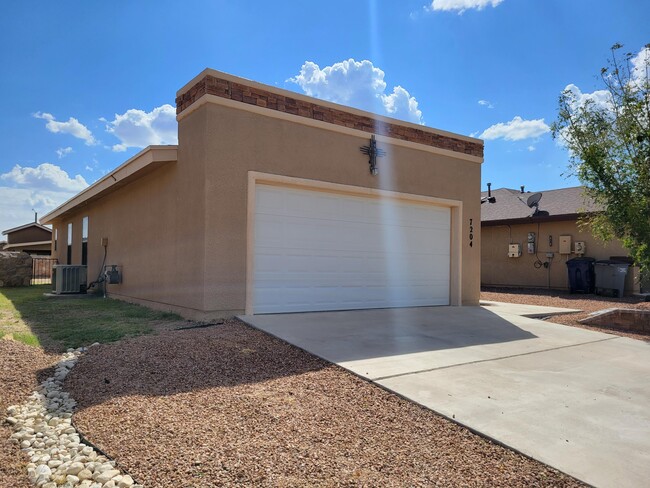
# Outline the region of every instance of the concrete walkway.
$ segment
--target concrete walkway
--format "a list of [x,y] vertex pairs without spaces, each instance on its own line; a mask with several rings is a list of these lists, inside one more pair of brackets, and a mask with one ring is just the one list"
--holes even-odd
[[[554,324],[518,315],[531,312],[530,308],[512,307],[503,304],[484,307],[443,307],[245,316],[239,318],[250,324],[332,362],[498,441],[593,485],[606,487],[647,486],[650,479],[650,344],[617,336]],[[542,316],[552,313],[535,307]]]
[[504,302],[488,301],[481,300],[479,304],[483,307],[487,307],[491,312],[512,314],[532,318],[541,318],[557,315],[582,312],[581,310],[555,307],[542,306],[508,303]]

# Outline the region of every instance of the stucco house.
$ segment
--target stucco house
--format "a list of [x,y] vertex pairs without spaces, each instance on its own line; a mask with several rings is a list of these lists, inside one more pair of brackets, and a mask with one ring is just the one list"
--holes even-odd
[[[490,191],[489,196],[494,197],[494,203],[485,202],[481,209],[482,248],[481,253],[481,284],[486,286],[531,287],[567,290],[569,286],[566,262],[578,256],[590,257],[599,260],[628,256],[619,240],[604,242],[592,235],[588,228],[581,227],[578,223],[581,214],[597,212],[601,209],[584,194],[583,186],[534,192],[526,191],[523,186],[518,190],[504,188]],[[638,268],[634,267],[628,271],[625,289],[626,294],[639,292]],[[488,192],[482,192],[482,199],[487,200]]]
[[441,305],[477,305],[480,291],[480,179],[484,145],[481,140],[384,117],[207,69],[177,92],[178,146],[150,146],[41,219],[52,225],[59,238],[52,243],[52,251],[60,263],[87,264],[89,280],[99,275],[106,249],[106,265],[117,265],[123,276],[120,284],[108,284],[109,296],[181,313],[189,317],[213,317],[239,314]]
[[32,255],[45,256],[49,256],[51,252],[52,238],[52,230],[36,222],[32,222],[24,225],[2,231],[2,235],[6,236],[7,240],[2,249],[8,251],[22,251]]

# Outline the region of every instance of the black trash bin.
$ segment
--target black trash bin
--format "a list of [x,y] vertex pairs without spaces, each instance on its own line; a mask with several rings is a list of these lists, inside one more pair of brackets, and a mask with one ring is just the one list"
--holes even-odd
[[594,269],[593,267],[595,259],[587,257],[577,257],[566,261],[568,273],[570,293],[593,293],[595,281],[594,278]]

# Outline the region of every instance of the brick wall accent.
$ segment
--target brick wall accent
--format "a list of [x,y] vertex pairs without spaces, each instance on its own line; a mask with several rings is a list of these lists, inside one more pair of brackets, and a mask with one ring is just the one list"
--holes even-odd
[[483,157],[483,144],[472,142],[408,126],[385,122],[368,117],[320,105],[316,103],[274,93],[268,91],[223,79],[210,75],[206,75],[187,91],[176,98],[177,114],[181,113],[204,95],[209,94],[265,108],[359,130],[370,133],[426,145],[478,157]]

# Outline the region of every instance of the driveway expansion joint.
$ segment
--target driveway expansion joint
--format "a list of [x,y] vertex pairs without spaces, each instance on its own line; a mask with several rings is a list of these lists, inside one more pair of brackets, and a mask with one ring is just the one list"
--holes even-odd
[[496,361],[518,357],[527,356],[547,352],[582,346],[619,339],[622,337],[615,336],[602,339],[575,344],[572,344],[534,351],[510,355],[494,358],[484,359],[449,365],[409,372],[401,373],[368,379],[376,382],[394,378],[414,375],[441,370],[449,369],[457,367]]

